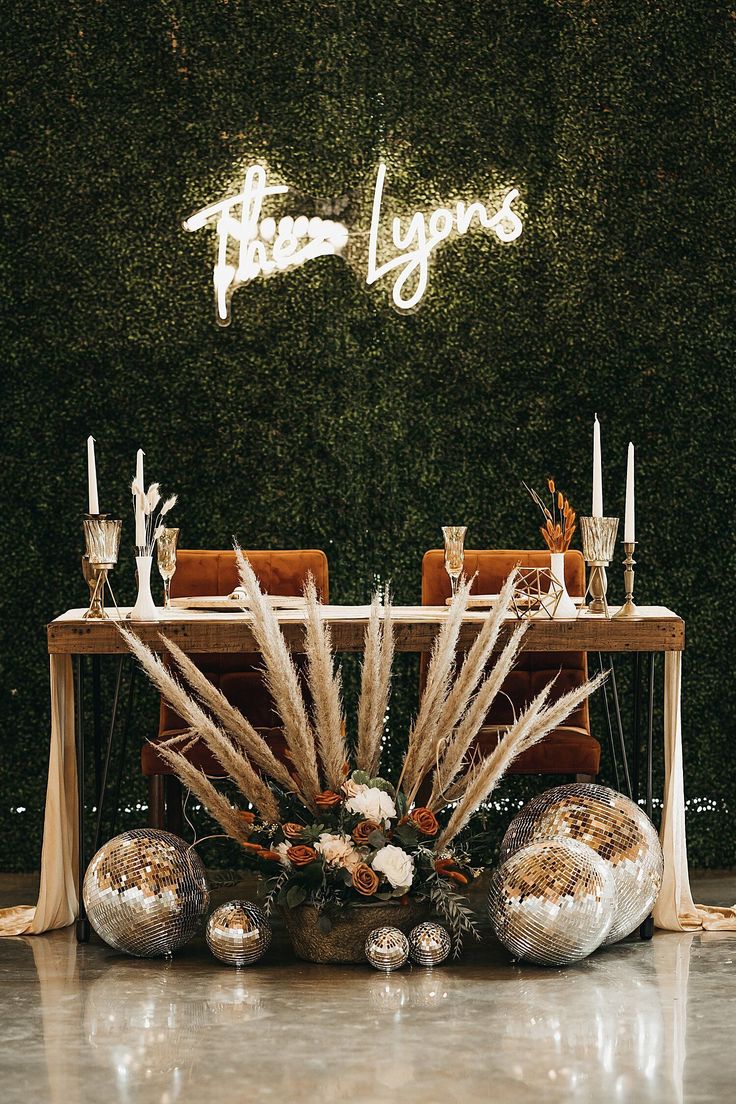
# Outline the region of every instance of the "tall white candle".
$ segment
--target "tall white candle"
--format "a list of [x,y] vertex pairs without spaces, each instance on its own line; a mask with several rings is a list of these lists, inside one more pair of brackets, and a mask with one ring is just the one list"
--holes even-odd
[[[137,548],[146,545],[145,518],[142,503],[142,498],[136,494],[135,507],[135,541]],[[142,449],[138,449],[136,461],[136,482],[142,494],[145,488],[144,479],[143,459],[144,454]]]
[[99,508],[95,457],[94,438],[90,435],[87,440],[88,507],[88,514],[95,515],[99,514]]
[[635,451],[633,443],[629,442],[628,449],[625,511],[624,542],[635,542]]
[[591,516],[596,517],[603,517],[602,479],[601,446],[600,433],[600,424],[596,413],[594,423],[593,446],[592,504]]

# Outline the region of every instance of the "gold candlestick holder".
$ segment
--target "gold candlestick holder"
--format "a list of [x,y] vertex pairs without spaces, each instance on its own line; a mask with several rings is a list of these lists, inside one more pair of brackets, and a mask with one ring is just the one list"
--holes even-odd
[[108,519],[106,515],[88,515],[83,522],[83,527],[86,551],[82,558],[82,570],[90,592],[89,607],[83,616],[86,619],[103,619],[108,617],[104,607],[104,594],[108,573],[117,562],[122,525],[122,521]]
[[590,613],[604,614],[607,618],[611,617],[607,601],[607,578],[606,569],[613,557],[619,522],[618,517],[581,517],[580,521],[584,556],[589,568],[589,577],[585,597],[591,596],[587,607]]
[[638,616],[637,608],[633,601],[634,581],[635,572],[634,568],[636,562],[633,557],[636,541],[624,541],[623,546],[626,558],[622,561],[624,568],[625,601],[617,612],[613,615],[615,619],[632,619]]

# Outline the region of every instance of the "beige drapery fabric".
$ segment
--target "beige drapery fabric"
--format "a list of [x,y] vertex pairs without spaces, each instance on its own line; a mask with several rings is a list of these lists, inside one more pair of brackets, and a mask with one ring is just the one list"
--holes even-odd
[[681,723],[681,676],[682,652],[667,652],[665,656],[664,740],[665,744],[665,788],[660,836],[664,853],[664,877],[659,897],[654,910],[654,920],[657,927],[672,931],[715,930],[736,930],[736,905],[729,907],[697,905],[693,902],[688,875]]
[[[77,806],[76,755],[74,737],[74,693],[71,656],[52,654],[50,662],[52,717],[50,754],[41,867],[41,882],[37,905],[0,910],[0,936],[36,934],[73,923],[78,909],[76,867],[77,837]],[[690,890],[687,861],[680,702],[681,690],[681,652],[670,652],[665,655],[665,709],[664,713],[665,781],[661,835],[665,863],[663,884],[654,912],[656,926],[670,931],[716,930],[736,930],[736,907],[703,906],[694,904]]]
[[74,713],[74,691],[71,656],[66,655],[50,655],[51,711],[51,738],[41,864],[41,877],[38,900],[36,906],[19,906],[0,910],[0,936],[36,934],[71,924],[77,915],[78,906],[77,883],[77,841],[78,837],[76,761]]

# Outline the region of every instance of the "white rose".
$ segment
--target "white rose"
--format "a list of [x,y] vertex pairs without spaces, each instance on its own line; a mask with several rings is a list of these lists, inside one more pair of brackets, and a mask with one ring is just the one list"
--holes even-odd
[[414,870],[414,861],[412,857],[399,847],[392,845],[387,845],[378,851],[372,862],[372,867],[376,872],[384,874],[394,888],[408,888],[412,885]]
[[287,840],[278,844],[275,849],[279,855],[281,864],[285,867],[290,867],[291,863],[287,856],[287,852],[291,845]]
[[345,805],[348,810],[360,815],[365,819],[369,819],[380,822],[396,817],[397,813],[394,802],[390,795],[384,791],[376,788],[370,787],[351,797]]
[[329,833],[321,833],[319,842],[315,843],[315,849],[322,855],[325,862],[334,866],[343,867],[352,872],[355,866],[361,861],[360,856],[349,837],[342,835],[336,835]]

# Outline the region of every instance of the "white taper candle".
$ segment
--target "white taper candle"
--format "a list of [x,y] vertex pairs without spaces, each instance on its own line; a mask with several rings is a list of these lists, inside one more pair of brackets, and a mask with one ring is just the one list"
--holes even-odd
[[629,442],[628,449],[625,509],[624,542],[635,542],[635,451],[633,443]]
[[138,449],[136,460],[136,474],[135,478],[140,490],[140,495],[136,495],[135,506],[135,539],[136,547],[143,547],[146,543],[146,538],[145,517],[142,502],[142,497],[145,492],[143,460],[144,454],[143,449]]
[[596,517],[603,517],[602,477],[601,446],[600,431],[600,424],[596,413],[594,423],[593,446],[592,504],[591,516]]
[[94,438],[90,435],[87,440],[87,463],[88,485],[88,512],[91,516],[99,514],[99,508],[96,469],[95,450],[94,446],[95,444]]

